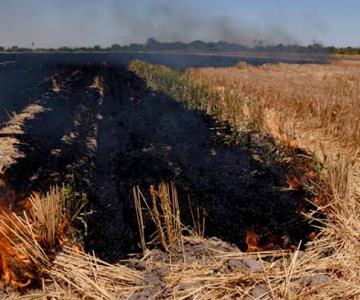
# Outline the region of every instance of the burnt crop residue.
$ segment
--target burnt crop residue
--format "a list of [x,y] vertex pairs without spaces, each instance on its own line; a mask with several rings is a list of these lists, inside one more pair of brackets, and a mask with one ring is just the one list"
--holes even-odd
[[104,65],[58,65],[53,73],[56,80],[56,91],[50,90],[43,94],[39,103],[44,107],[44,111],[24,125],[24,134],[18,136],[21,152],[25,154],[5,175],[18,193],[26,194],[34,190],[46,191],[51,185],[71,182],[82,192],[89,194],[89,213],[84,235],[87,249],[108,260],[113,260],[139,250],[138,244],[139,240],[131,188],[138,184],[143,191],[149,190],[150,185],[172,180],[177,185],[182,218],[185,223],[190,223],[189,198],[192,206],[200,209],[206,216],[206,236],[215,236],[238,245],[243,250],[290,247],[306,239],[312,229],[301,213],[300,205],[308,195],[301,186],[289,186],[288,168],[269,161],[265,156],[261,140],[253,141],[251,146],[246,143],[235,146],[224,141],[230,130],[229,126],[219,123],[211,117],[201,112],[188,110],[176,100],[148,88],[145,81],[123,67],[111,67]]

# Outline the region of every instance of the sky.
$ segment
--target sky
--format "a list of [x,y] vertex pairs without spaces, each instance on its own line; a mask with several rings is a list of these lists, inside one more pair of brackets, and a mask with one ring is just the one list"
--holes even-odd
[[107,46],[117,43],[122,45],[132,43],[143,43],[150,37],[169,42],[180,40],[187,42],[198,39],[209,41],[223,40],[251,45],[260,40],[267,44],[298,44],[307,45],[317,41],[327,46],[360,46],[360,0],[188,0],[0,0],[0,46],[18,46],[29,47],[34,43],[35,47],[88,46],[98,45]]

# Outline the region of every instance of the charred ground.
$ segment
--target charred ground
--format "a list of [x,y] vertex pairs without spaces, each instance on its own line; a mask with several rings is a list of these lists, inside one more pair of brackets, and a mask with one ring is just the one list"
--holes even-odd
[[192,205],[206,212],[206,235],[215,236],[235,244],[246,251],[245,234],[250,227],[259,233],[264,245],[272,248],[292,246],[307,238],[312,229],[300,212],[305,198],[310,196],[303,187],[289,189],[287,174],[293,170],[291,165],[279,163],[271,157],[271,143],[255,135],[248,135],[240,145],[227,141],[232,132],[227,124],[221,124],[211,117],[199,111],[190,111],[176,100],[148,88],[145,81],[121,66],[113,67],[102,65],[57,65],[52,75],[60,89],[54,92],[51,79],[47,81],[47,89],[36,102],[45,109],[22,127],[25,133],[18,137],[20,143],[19,150],[26,155],[5,173],[20,196],[35,190],[45,191],[52,185],[67,182],[75,185],[78,191],[88,194],[90,200],[88,226],[83,229],[88,250],[93,250],[101,257],[114,260],[138,249],[138,233],[131,191],[134,185],[139,185],[145,192],[150,185],[165,181],[175,181],[178,187],[184,222],[190,222],[188,199],[191,199]]

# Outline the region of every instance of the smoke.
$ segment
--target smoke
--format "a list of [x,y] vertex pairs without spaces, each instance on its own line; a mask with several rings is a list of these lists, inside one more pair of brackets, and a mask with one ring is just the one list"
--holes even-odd
[[[320,22],[316,12],[311,17],[302,17],[298,6],[292,5],[280,13],[264,5],[265,0],[260,1],[250,9],[246,1],[230,0],[226,1],[208,0],[181,0],[177,1],[169,0],[71,0],[24,0],[20,1],[6,0],[1,0],[0,19],[0,46],[10,46],[14,45],[31,47],[33,41],[38,47],[81,46],[93,46],[97,44],[104,46],[108,46],[114,43],[124,44],[135,43],[143,43],[151,37],[163,42],[203,40],[208,42],[222,40],[252,46],[261,40],[264,45],[311,43],[314,38],[318,40],[325,35],[330,29]],[[275,7],[280,9],[282,1],[278,1]],[[241,11],[241,5],[248,6],[247,10]],[[300,16],[298,20],[293,20],[295,16]]]
[[116,27],[120,32],[118,38],[129,43],[136,42],[140,43],[145,42],[147,38],[152,37],[163,42],[173,42],[178,41],[189,42],[194,40],[213,41],[219,41],[221,40],[251,46],[260,41],[266,44],[270,45],[282,43],[285,44],[294,44],[300,42],[280,24],[267,24],[265,23],[261,25],[232,18],[228,14],[210,13],[203,14],[198,6],[183,2],[168,1],[146,2],[146,4],[138,5],[135,1],[126,5],[119,3],[113,4],[111,11],[112,20]]

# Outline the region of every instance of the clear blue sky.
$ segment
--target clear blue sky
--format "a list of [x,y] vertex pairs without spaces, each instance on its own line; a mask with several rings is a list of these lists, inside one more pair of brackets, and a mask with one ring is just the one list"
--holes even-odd
[[211,40],[225,40],[250,44],[255,40],[264,40],[268,43],[294,43],[309,44],[315,40],[326,45],[349,46],[360,46],[360,0],[206,0],[67,0],[0,0],[0,45],[7,46],[15,45],[28,46],[33,42],[38,46],[49,46],[110,45],[114,43],[125,44],[132,42],[144,42],[149,36],[164,41],[184,40],[188,41],[196,39]]

